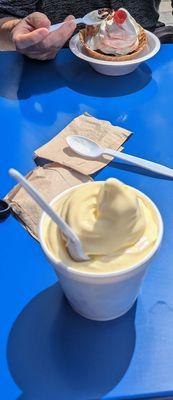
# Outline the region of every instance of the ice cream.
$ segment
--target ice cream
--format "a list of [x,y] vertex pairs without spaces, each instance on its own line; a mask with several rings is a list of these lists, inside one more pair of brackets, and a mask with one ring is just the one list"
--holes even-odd
[[50,252],[63,264],[82,271],[87,271],[91,273],[105,273],[124,269],[128,268],[142,260],[153,248],[158,236],[158,226],[154,209],[144,196],[140,195],[136,190],[113,178],[103,182],[92,182],[75,188],[60,198],[58,202],[54,204],[54,208],[64,219],[79,237],[82,243],[84,251],[91,259],[85,262],[76,262],[70,258],[66,245],[66,239],[60,232],[55,224],[47,216],[44,228],[44,240]]
[[90,48],[94,50],[99,50],[106,54],[121,55],[125,55],[130,53],[137,49],[139,45],[139,41],[138,36],[140,31],[139,26],[136,22],[131,16],[125,9],[122,8],[116,11],[112,17],[107,18],[103,20],[96,35],[88,39],[87,43]]
[[145,32],[141,26],[137,23],[127,10],[121,8],[113,13],[109,13],[103,20],[100,25],[96,25],[91,27],[87,27],[80,33],[80,37],[87,51],[90,51],[90,55],[95,56],[95,57],[108,60],[109,58],[100,57],[104,55],[107,57],[112,57],[113,61],[115,58],[122,57],[132,56],[144,48],[146,44],[146,36]]

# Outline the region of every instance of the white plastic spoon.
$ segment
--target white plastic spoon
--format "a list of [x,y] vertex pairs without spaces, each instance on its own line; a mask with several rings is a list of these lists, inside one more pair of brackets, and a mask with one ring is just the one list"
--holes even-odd
[[67,242],[67,246],[70,254],[73,259],[77,261],[86,261],[90,259],[84,254],[81,243],[79,239],[64,220],[48,205],[42,197],[29,183],[22,174],[21,174],[16,170],[11,168],[9,171],[9,175],[16,179],[17,181],[21,183],[21,184],[29,194],[39,205],[53,221],[57,224],[60,229],[68,239]]
[[162,175],[173,178],[173,169],[167,167],[147,160],[130,155],[114,150],[106,148],[103,148],[95,142],[87,138],[88,137],[73,135],[71,135],[66,138],[68,144],[73,151],[82,156],[93,158],[97,158],[105,154],[110,155],[121,160],[126,161],[130,163],[143,168]]
[[[75,19],[72,21],[76,24],[78,24],[82,23],[86,25],[97,25],[101,23],[104,18],[99,17],[98,10],[95,10],[85,15],[84,17]],[[52,32],[58,29],[63,25],[67,23],[69,23],[69,19],[68,21],[64,21],[64,22],[52,25],[48,28],[49,32]]]

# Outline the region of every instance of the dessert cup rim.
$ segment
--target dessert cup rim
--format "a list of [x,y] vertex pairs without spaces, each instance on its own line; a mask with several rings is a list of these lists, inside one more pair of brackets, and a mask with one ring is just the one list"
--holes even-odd
[[[113,67],[133,65],[134,64],[139,64],[151,58],[160,50],[160,46],[161,46],[160,42],[156,35],[149,31],[145,30],[144,30],[147,36],[148,41],[151,37],[155,42],[155,47],[151,50],[148,51],[147,54],[140,56],[140,54],[138,54],[136,58],[130,60],[120,61],[110,61],[98,59],[90,56],[86,54],[78,47],[78,43],[80,43],[79,34],[80,33],[78,33],[72,37],[69,43],[70,50],[78,57],[90,63]],[[82,42],[81,45],[82,47]]]

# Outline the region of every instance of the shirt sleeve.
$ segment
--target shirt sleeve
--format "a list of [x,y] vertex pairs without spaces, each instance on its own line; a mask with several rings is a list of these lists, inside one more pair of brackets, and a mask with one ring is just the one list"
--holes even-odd
[[10,17],[12,16],[20,18],[24,18],[25,17],[36,10],[36,5],[38,1],[39,0],[0,0],[0,18],[6,17]]

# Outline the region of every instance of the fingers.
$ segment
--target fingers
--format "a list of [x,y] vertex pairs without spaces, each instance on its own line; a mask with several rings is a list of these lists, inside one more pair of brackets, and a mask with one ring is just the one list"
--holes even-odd
[[16,25],[12,32],[12,41],[13,41],[15,45],[17,50],[21,50],[26,48],[37,44],[44,40],[48,35],[49,33],[47,28],[51,25],[49,20],[44,14],[40,13],[34,13],[32,14],[31,14]]
[[48,28],[51,24],[50,20],[48,18],[45,14],[38,12],[36,12],[31,14],[24,19],[26,23],[32,27],[33,29],[42,28]]
[[12,38],[17,50],[31,58],[34,58],[40,60],[51,59],[55,57],[58,51],[66,42],[70,38],[74,31],[76,27],[73,16],[69,16],[64,20],[68,22],[56,31],[49,33],[48,28],[51,24],[47,16],[41,13],[36,12],[36,13],[31,14],[18,23],[13,29],[11,34]]
[[48,30],[44,28],[41,28],[29,33],[27,33],[15,32],[13,35],[13,42],[15,43],[17,51],[18,50],[26,49],[26,48],[37,44],[44,40],[48,35]]
[[69,22],[66,23],[61,27],[55,31],[50,33],[49,34],[46,39],[43,40],[42,44],[44,48],[52,47],[56,47],[59,48],[63,47],[67,40],[70,38],[74,31],[76,27],[76,24],[73,22],[74,18],[73,16],[69,16],[64,20]]

